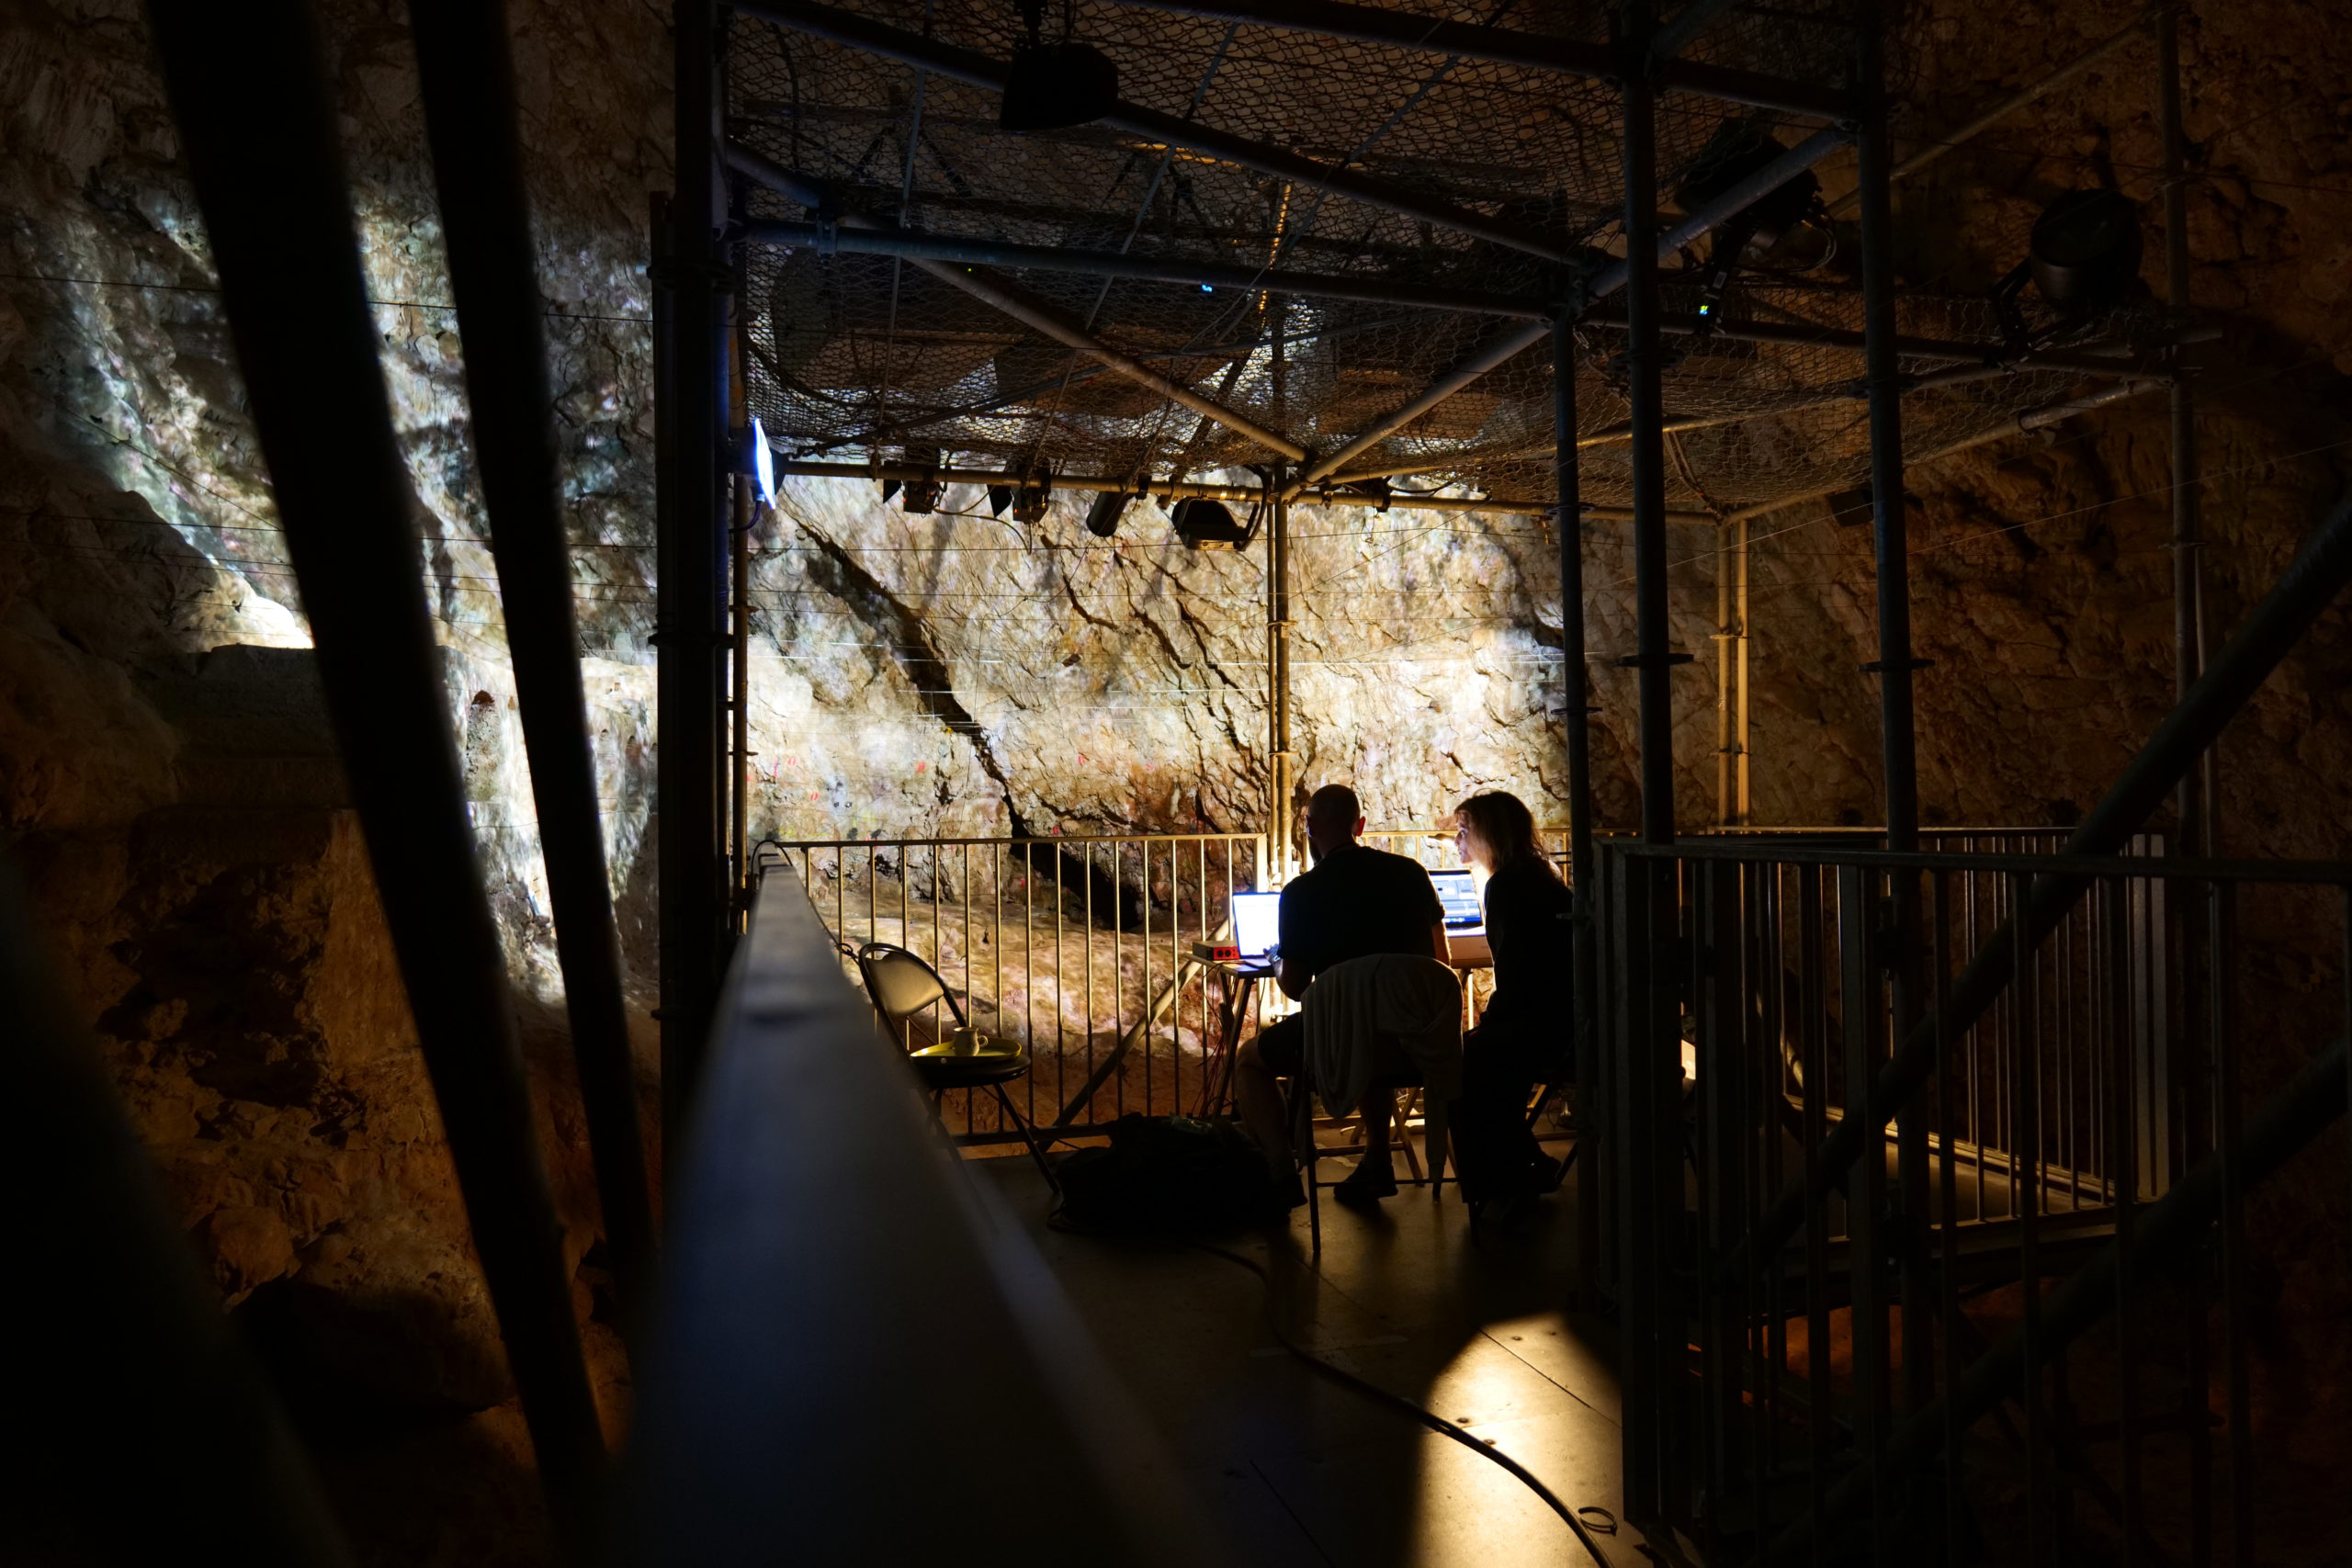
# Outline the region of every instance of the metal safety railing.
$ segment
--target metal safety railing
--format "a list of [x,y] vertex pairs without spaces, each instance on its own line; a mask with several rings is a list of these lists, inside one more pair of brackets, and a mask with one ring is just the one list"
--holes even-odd
[[[1252,832],[1001,840],[917,838],[767,841],[805,886],[846,965],[865,942],[884,942],[915,951],[938,970],[975,1029],[1020,1043],[1034,1066],[1012,1091],[1033,1123],[1069,1132],[1094,1131],[1129,1111],[1158,1114],[1204,1110],[1213,1089],[1214,1046],[1233,996],[1229,979],[1195,953],[1194,945],[1227,937],[1231,896],[1265,886],[1265,838]],[[1017,1140],[989,1095],[955,1090],[941,1110],[949,1129],[971,1143]],[[906,1044],[942,1038],[954,1021],[944,1007],[907,1022]]]
[[1597,855],[1603,1041],[1599,1071],[1600,1280],[1625,1325],[1624,1457],[1628,1508],[1686,1531],[1713,1561],[1890,1561],[1895,1549],[1927,1561],[2072,1562],[2109,1551],[2138,1560],[2254,1561],[2266,1456],[2255,1422],[2256,1261],[2245,1224],[2247,1191],[2334,1120],[2346,1100],[2342,1036],[2352,1025],[2344,975],[2352,927],[2352,866],[2020,853],[1893,853],[1831,843],[1719,839],[1664,845],[1610,840]]

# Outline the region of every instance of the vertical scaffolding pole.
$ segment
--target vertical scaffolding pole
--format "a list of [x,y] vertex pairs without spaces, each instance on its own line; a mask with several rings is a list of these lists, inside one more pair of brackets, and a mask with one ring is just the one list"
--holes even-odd
[[674,9],[676,175],[666,276],[669,336],[659,398],[669,406],[666,479],[657,547],[659,750],[657,783],[664,1154],[673,1153],[705,1048],[723,954],[727,906],[721,832],[720,705],[724,681],[721,440],[726,403],[725,279],[720,245],[717,119],[718,27],[713,0],[677,0]]
[[1598,978],[1589,722],[1591,711],[1588,679],[1576,394],[1577,357],[1572,319],[1565,312],[1554,321],[1556,523],[1561,587],[1564,733],[1569,801],[1569,870],[1574,897],[1571,935],[1570,1059],[1575,1076],[1575,1113],[1580,1168],[1577,1180],[1577,1260],[1580,1304],[1596,1307],[1601,1201]]
[[476,453],[507,628],[563,984],[603,1220],[631,1344],[654,1287],[655,1247],[637,1085],[585,698],[542,321],[504,6],[462,0],[412,0],[410,9],[463,356]]
[[1745,690],[1744,624],[1746,524],[1742,521],[1722,520],[1717,523],[1716,558],[1717,624],[1714,635],[1717,665],[1716,725],[1716,824],[1722,827],[1736,826],[1743,818]]
[[[1623,1494],[1629,1516],[1637,1520],[1672,1518],[1688,1506],[1685,1308],[1679,1281],[1695,1269],[1685,1236],[1679,1100],[1676,885],[1670,863],[1628,860],[1611,940],[1624,967],[1622,1035],[1611,1043],[1621,1091],[1609,1141],[1616,1153],[1611,1195],[1621,1254],[1619,1309],[1623,1324]],[[1671,667],[1690,658],[1668,651],[1664,426],[1657,243],[1656,82],[1649,47],[1657,9],[1650,0],[1627,0],[1620,39],[1623,70],[1626,347],[1635,582],[1636,652],[1618,661],[1638,671],[1641,833],[1646,842],[1669,845],[1676,838],[1670,702]]]
[[1292,744],[1289,661],[1291,621],[1289,601],[1288,504],[1283,494],[1285,476],[1278,465],[1267,488],[1271,513],[1268,559],[1268,662],[1270,743],[1270,798],[1268,818],[1273,880],[1285,883],[1291,874],[1295,761]]
[[1751,774],[1749,576],[1750,519],[1744,515],[1734,521],[1736,577],[1735,598],[1736,663],[1735,763],[1735,819],[1737,826],[1748,826],[1752,821]]
[[[1625,73],[1623,151],[1628,391],[1632,431],[1630,449],[1635,568],[1636,653],[1626,660],[1638,672],[1641,830],[1645,841],[1668,844],[1675,839],[1670,702],[1671,665],[1681,660],[1668,651],[1664,431],[1657,238],[1655,88],[1645,56]],[[1650,7],[1638,2],[1627,7],[1637,36],[1649,25]]]
[[[2172,547],[2174,558],[2176,699],[2186,694],[2203,673],[2205,658],[2201,560],[2201,514],[2193,390],[2177,364],[2169,393]],[[2180,1016],[2171,1040],[2177,1068],[2190,1083],[2184,1112],[2183,1161],[2191,1164],[2211,1141],[2211,1099],[2204,1089],[2214,1066],[2196,1048],[2213,1001],[2209,956],[2215,950],[2218,908],[2211,884],[2175,885],[2180,925],[2182,988]],[[2184,135],[2176,12],[2168,6],[2156,17],[2158,117],[2160,122],[2166,305],[2177,315],[2189,309]],[[2183,1360],[2184,1421],[2189,1442],[2188,1482],[2192,1564],[2211,1562],[2212,1450],[2207,1355],[2211,1270],[2201,1258],[2192,1292]],[[2172,852],[2190,857],[2215,853],[2212,750],[2209,745],[2183,770],[2177,787],[2177,840]]]
[[[754,480],[748,461],[751,437],[749,403],[750,326],[743,300],[730,297],[726,305],[728,451],[734,457],[724,598],[728,678],[725,708],[729,722],[721,787],[729,822],[726,842],[727,899],[725,931],[729,940],[746,931],[752,900],[752,880],[749,855],[749,784],[748,668],[750,614],[748,589],[750,536],[755,517]],[[739,219],[741,197],[739,188],[731,197]]]
[[[2177,697],[2186,694],[2202,671],[2204,634],[2201,586],[2200,513],[2193,392],[2187,377],[2176,373],[2170,387],[2171,501],[2174,571]],[[2159,111],[2161,119],[2166,304],[2177,315],[2190,309],[2186,209],[2185,157],[2176,12],[2167,6],[2156,17]],[[2210,750],[2181,780],[2177,795],[2181,841],[2175,852],[2190,856],[2211,852],[2209,814],[2213,809],[2208,784],[2211,766]]]
[[[1912,654],[1906,511],[1893,260],[1892,175],[1895,159],[1888,128],[1883,51],[1886,16],[1884,6],[1871,7],[1860,32],[1857,77],[1863,113],[1857,141],[1859,207],[1878,628],[1877,658],[1864,666],[1880,677],[1885,842],[1891,852],[1910,852],[1919,846],[1913,675],[1920,666]],[[1905,1407],[1917,1412],[1933,1396],[1933,1359],[1928,1352],[1928,1285],[1924,1266],[1928,1167],[1924,1108],[1915,1094],[1897,1113],[1897,1189],[1889,1221],[1891,1249],[1905,1259],[1897,1330]],[[1898,871],[1887,887],[1895,941],[1884,964],[1893,974],[1883,1016],[1847,1020],[1849,1041],[1869,1042],[1873,1061],[1883,1051],[1883,1031],[1891,1022],[1894,1040],[1907,1039],[1917,1013],[1921,908],[1918,877]],[[1881,1168],[1878,1139],[1861,1163],[1873,1175]],[[1871,1419],[1883,1424],[1884,1402]],[[1858,908],[1856,919],[1875,919]]]
[[731,729],[728,779],[731,809],[729,849],[731,906],[727,922],[730,935],[746,931],[753,889],[749,853],[749,801],[752,753],[749,748],[750,540],[755,516],[752,478],[739,474],[734,480],[734,504],[730,537],[731,622],[729,638],[731,682],[729,697]]
[[1887,849],[1900,853],[1917,850],[1917,805],[1912,658],[1900,397],[1901,380],[1896,355],[1890,174],[1894,161],[1887,124],[1881,58],[1882,17],[1873,15],[1862,31],[1860,74],[1864,117],[1857,141],[1867,391],[1878,627],[1878,656],[1863,668],[1880,676],[1883,804]]

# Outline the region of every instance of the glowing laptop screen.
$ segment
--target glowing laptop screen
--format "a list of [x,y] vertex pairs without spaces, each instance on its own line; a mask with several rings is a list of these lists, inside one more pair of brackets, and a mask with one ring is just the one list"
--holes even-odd
[[1238,893],[1232,896],[1231,904],[1235,944],[1243,957],[1255,959],[1261,956],[1279,941],[1280,893]]

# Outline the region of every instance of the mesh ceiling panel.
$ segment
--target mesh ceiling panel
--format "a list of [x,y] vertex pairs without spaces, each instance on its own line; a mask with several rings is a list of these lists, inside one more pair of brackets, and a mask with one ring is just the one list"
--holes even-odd
[[[1510,229],[1565,263],[1375,203],[1102,125],[1015,136],[999,130],[997,94],[770,20],[733,19],[727,50],[729,137],[829,193],[821,214],[761,186],[745,191],[747,218],[871,220],[926,234],[1373,281],[1408,301],[1433,287],[1557,299],[1579,266],[1606,263],[1621,215],[1622,133],[1616,90],[1577,76],[1088,0],[1067,13],[1068,32],[1114,59],[1125,101],[1351,171],[1414,205],[1440,204]],[[1263,446],[995,309],[913,261],[822,247],[745,246],[751,401],[782,456],[797,460],[937,463],[1119,480],[1201,478],[1272,460]],[[992,266],[978,273],[1119,354],[1317,455],[1350,446],[1454,367],[1529,325],[1502,314]],[[1860,476],[1867,451],[1858,350],[1801,334],[1857,333],[1860,300],[1832,264],[1804,278],[1751,267],[1716,312],[1735,332],[1668,338],[1671,484],[1685,504],[1727,507],[1820,491]],[[1343,464],[1340,474],[1520,499],[1551,493],[1552,347],[1542,339]],[[1686,57],[1822,87],[1845,81],[1854,43],[1843,0],[1731,11],[1687,49]],[[1597,318],[1578,329],[1578,412],[1584,494],[1601,504],[1626,501],[1623,333]],[[2030,371],[1911,393],[1905,443],[1916,452],[1988,431],[2081,385],[2064,371]],[[854,0],[863,21],[1003,62],[1025,35],[1012,0]],[[1822,123],[1669,91],[1658,111],[1659,187],[1668,197],[1728,130],[1762,130],[1792,146]],[[1473,14],[1412,0],[1387,8],[1590,43],[1607,39],[1604,6],[1505,0]],[[1967,344],[1998,340],[1986,302],[1912,298],[1902,303],[1903,333]],[[1695,312],[1700,296],[1668,266],[1667,310]],[[1748,323],[1797,331],[1798,342],[1738,342]],[[1950,369],[1949,356],[1905,361],[1921,377]],[[1061,38],[1066,16],[1053,11],[1044,36]]]

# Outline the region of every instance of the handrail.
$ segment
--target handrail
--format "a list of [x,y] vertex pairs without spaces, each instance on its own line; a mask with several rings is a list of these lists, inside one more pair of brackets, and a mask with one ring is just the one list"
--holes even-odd
[[2328,886],[2352,885],[2352,862],[2159,857],[1986,854],[1970,852],[1900,852],[1797,848],[1777,843],[1744,844],[1681,840],[1667,845],[1630,841],[1606,843],[1610,852],[1645,859],[1677,859],[1855,867],[1882,870],[1952,871],[2087,877],[2124,877],[2174,881],[2275,883]]
[[1140,831],[1117,834],[1035,836],[1024,838],[997,837],[955,838],[910,834],[871,838],[823,837],[799,839],[763,838],[758,844],[781,850],[824,849],[848,845],[910,844],[1011,848],[1112,842],[1127,843],[1148,839],[1156,841],[1170,840],[1251,842],[1264,836],[1258,830],[1234,831]]
[[931,1125],[914,1079],[846,978],[814,908],[792,876],[763,874],[751,924],[729,969],[669,1211],[664,1280],[633,1446],[622,1557],[642,1564],[769,1561],[781,1550],[810,1562],[1088,1563],[1210,1562],[1165,1479],[1172,1475],[1023,1233],[992,1208]]

